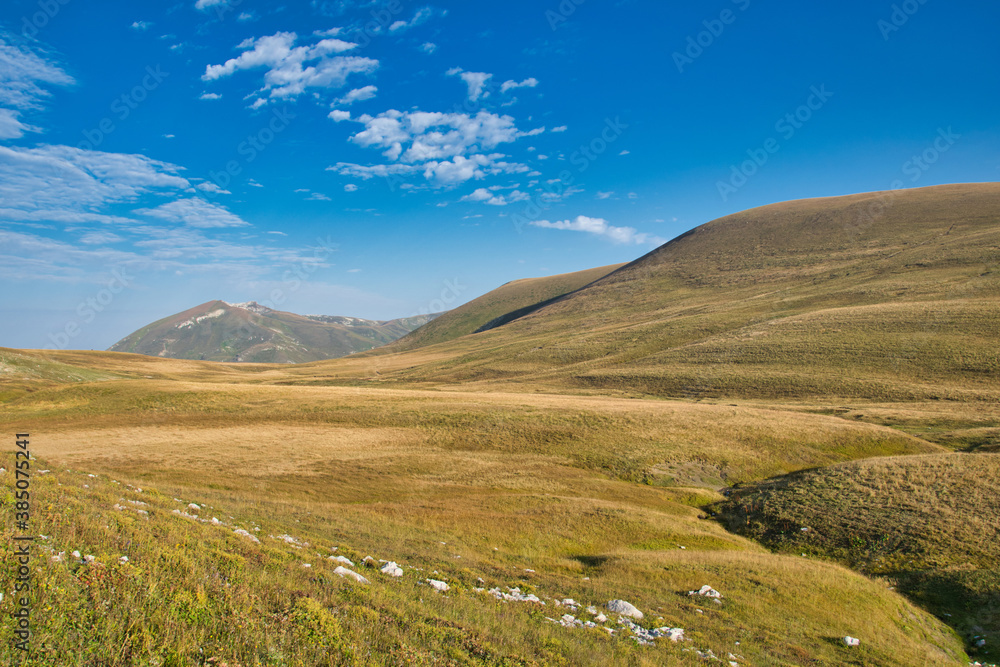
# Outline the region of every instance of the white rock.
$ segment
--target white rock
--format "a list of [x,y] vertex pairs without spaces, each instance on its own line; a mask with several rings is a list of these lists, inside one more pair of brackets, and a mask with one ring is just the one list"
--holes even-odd
[[189,503],[187,506],[188,509],[194,510],[196,511],[201,509],[202,508],[198,505],[194,503]]
[[595,620],[596,622],[603,623],[607,622],[607,618],[603,613],[596,615]]
[[342,563],[351,567],[354,567],[355,565],[351,560],[343,556],[338,555],[336,556],[332,556],[328,557],[328,561],[329,560]]
[[644,614],[631,604],[623,600],[612,600],[607,603],[607,608],[612,612],[638,619],[642,619]]
[[860,640],[856,638],[849,636],[845,636],[842,641],[846,646],[850,647],[859,646],[860,644]]
[[714,598],[718,599],[723,597],[720,593],[708,585],[704,585],[697,591],[689,591],[689,596],[699,595],[710,598]]
[[365,584],[369,583],[367,579],[361,575],[339,565],[334,571],[334,573],[342,577],[347,577],[351,578],[360,583]]
[[385,574],[392,577],[403,577],[403,570],[394,562],[390,561],[383,566],[380,571]]
[[442,581],[431,579],[427,579],[430,586],[439,591],[444,592],[449,590],[450,588],[448,584]]
[[80,552],[76,550],[75,550],[71,552],[71,555],[75,558],[79,559],[82,557]]
[[238,528],[233,531],[237,535],[247,538],[256,543],[260,543],[259,539],[254,536],[244,529]]
[[127,556],[122,556],[119,558],[119,562],[122,564],[124,564],[128,562],[129,560]]

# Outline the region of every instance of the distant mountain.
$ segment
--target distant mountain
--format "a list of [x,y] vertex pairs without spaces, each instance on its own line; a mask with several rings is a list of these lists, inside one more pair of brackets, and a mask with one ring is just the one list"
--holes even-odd
[[277,363],[297,363],[342,357],[357,352],[369,350],[396,340],[435,318],[440,314],[423,315],[386,321],[375,321],[343,316],[302,315],[270,309],[255,302],[232,304],[216,300],[160,320],[142,328],[113,345],[109,350],[173,358],[233,362]]

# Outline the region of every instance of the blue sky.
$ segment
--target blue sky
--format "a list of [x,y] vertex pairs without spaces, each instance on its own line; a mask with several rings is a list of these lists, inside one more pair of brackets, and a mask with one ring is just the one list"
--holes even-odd
[[796,3],[725,0],[674,3],[640,0],[519,0],[431,3],[396,0],[189,0],[136,2],[101,0],[5,0],[0,18],[0,346],[102,349],[146,323],[212,299],[261,302],[288,311],[388,319],[458,305],[513,279],[566,272],[635,259],[682,232],[722,215],[777,201],[944,183],[1000,181],[999,5],[967,1]]

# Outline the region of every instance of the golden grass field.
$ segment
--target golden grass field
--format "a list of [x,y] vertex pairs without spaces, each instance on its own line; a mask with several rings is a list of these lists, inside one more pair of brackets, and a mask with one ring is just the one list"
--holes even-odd
[[[8,433],[0,508],[6,538],[13,535],[13,433],[31,432],[34,475],[32,529],[45,536],[34,551],[34,665],[696,665],[708,654],[739,665],[966,665],[970,655],[989,662],[994,646],[976,646],[971,626],[930,597],[927,568],[901,572],[869,567],[850,554],[851,538],[868,539],[866,527],[892,523],[897,553],[922,553],[934,567],[965,568],[969,550],[946,548],[948,540],[989,540],[990,514],[973,523],[982,476],[929,465],[958,456],[992,466],[1000,432],[997,288],[997,184],[922,189],[899,197],[883,217],[859,226],[854,215],[872,196],[782,204],[715,221],[625,267],[510,284],[450,319],[447,314],[384,350],[303,365],[221,364],[102,352],[0,350],[0,432]],[[760,493],[786,481],[797,502],[775,499],[758,525],[806,511],[814,525],[840,526],[848,547],[775,541],[765,529],[748,532],[715,517],[729,493]],[[640,644],[603,605],[624,598],[644,613],[642,628],[684,628],[686,641]],[[586,622],[591,604],[610,618],[596,627],[565,627],[557,622],[566,613]],[[508,306],[528,313],[490,331],[470,333]],[[501,601],[487,592],[495,587],[536,594],[541,602]],[[334,554],[349,558],[368,585],[336,575]],[[0,660],[16,662],[10,626],[2,626]],[[920,538],[930,515],[944,521],[937,541]],[[721,604],[688,593],[707,584],[722,593]],[[995,582],[975,580],[986,605],[997,599]],[[0,588],[11,591],[16,566],[3,562]],[[996,637],[996,616],[983,615],[981,636]],[[384,575],[379,558],[399,563],[403,577]],[[81,564],[73,550],[93,555],[102,566]],[[725,252],[736,243],[756,250],[737,256]],[[427,579],[447,581],[447,593],[430,588]],[[844,646],[845,634],[862,639],[860,647]],[[897,522],[909,502],[920,510]]]

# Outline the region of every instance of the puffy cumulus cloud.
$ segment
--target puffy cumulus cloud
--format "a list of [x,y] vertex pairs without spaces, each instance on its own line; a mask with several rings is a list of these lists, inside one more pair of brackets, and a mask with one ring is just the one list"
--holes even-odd
[[224,6],[229,4],[229,0],[198,0],[195,4],[195,9],[203,11],[219,6]]
[[299,36],[292,32],[280,32],[273,35],[245,41],[240,45],[246,50],[237,57],[218,65],[208,65],[201,79],[208,82],[231,76],[237,71],[265,68],[264,83],[261,93],[267,92],[270,98],[283,98],[296,97],[310,88],[342,88],[351,74],[367,74],[375,71],[380,63],[376,60],[364,57],[337,55],[356,48],[356,44],[335,38],[324,38],[311,45],[295,46]]
[[354,192],[358,190],[358,186],[355,184],[349,183],[344,185],[344,191],[347,192]]
[[215,93],[206,93],[201,94],[199,99],[204,100],[217,100],[222,99],[222,95]]
[[455,67],[446,72],[446,76],[459,76],[466,83],[468,90],[468,99],[473,102],[477,101],[482,97],[488,97],[489,93],[484,89],[488,81],[492,78],[492,74],[481,72],[469,72],[465,71],[461,68]]
[[154,25],[152,22],[142,21],[135,21],[130,26],[132,29],[140,32],[144,32]]
[[74,79],[53,62],[29,50],[14,45],[5,31],[0,30],[0,140],[19,138],[26,132],[35,132],[39,129],[24,123],[20,119],[23,112],[40,109],[42,101],[52,94],[42,85],[57,86],[68,86],[75,83]]
[[432,42],[425,42],[420,46],[420,50],[429,55],[434,53],[437,49],[437,45]]
[[[452,113],[389,110],[376,116],[363,115],[356,119],[364,128],[349,139],[358,146],[381,149],[384,157],[397,164],[366,166],[340,162],[330,169],[339,173],[362,178],[381,177],[399,177],[422,173],[425,179],[437,185],[451,185],[496,174],[525,172],[529,169],[521,164],[504,161],[505,154],[487,152],[502,144],[513,142],[524,134],[517,130],[513,118],[481,111],[475,115]],[[347,119],[332,114],[334,121]]]
[[420,111],[404,112],[390,110],[375,116],[364,115],[357,119],[365,125],[365,129],[354,135],[350,140],[359,146],[382,148],[385,156],[391,160],[411,163],[444,158],[451,158],[494,148],[501,144],[515,141],[520,135],[511,116],[501,116],[480,110],[475,116],[458,113],[424,112]]
[[505,206],[509,204],[527,200],[531,197],[528,194],[515,189],[510,193],[505,195],[501,194],[494,194],[491,190],[484,188],[479,188],[468,195],[462,197],[460,201],[481,202],[488,205],[499,206]]
[[535,88],[538,84],[538,80],[532,77],[518,83],[512,80],[505,81],[501,86],[501,92],[504,93],[512,89],[521,88]]
[[350,120],[351,116],[350,112],[343,110],[333,109],[328,115],[328,117],[336,122],[342,122],[340,121]]
[[606,238],[617,244],[634,244],[638,245],[647,244],[659,245],[666,242],[665,239],[644,233],[639,232],[631,227],[620,227],[611,225],[603,218],[592,218],[580,215],[573,220],[552,222],[545,220],[533,221],[529,224],[537,227],[588,233]]
[[368,85],[361,88],[351,90],[344,96],[337,100],[336,104],[343,105],[350,105],[355,102],[368,100],[374,98],[378,90],[376,86],[372,85]]
[[147,208],[137,209],[136,213],[195,228],[215,228],[248,226],[249,224],[239,217],[220,206],[197,197],[176,200],[151,209]]

